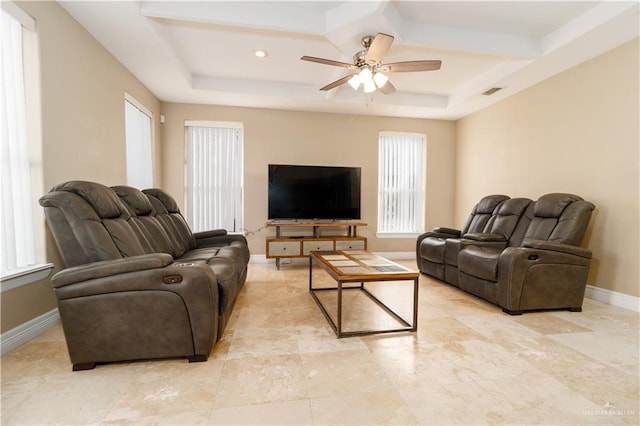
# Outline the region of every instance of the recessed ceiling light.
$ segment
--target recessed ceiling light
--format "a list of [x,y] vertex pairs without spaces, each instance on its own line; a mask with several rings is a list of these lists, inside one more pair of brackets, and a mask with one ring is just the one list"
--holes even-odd
[[269,54],[266,51],[262,50],[254,50],[254,55],[259,58],[263,58],[267,56]]

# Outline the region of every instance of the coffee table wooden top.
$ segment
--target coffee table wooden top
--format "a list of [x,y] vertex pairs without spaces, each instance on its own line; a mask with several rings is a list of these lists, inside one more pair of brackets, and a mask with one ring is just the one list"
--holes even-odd
[[420,274],[385,258],[364,250],[351,250],[345,251],[337,250],[335,251],[310,251],[311,261],[315,259],[335,280],[344,282],[351,281],[384,281],[414,279]]

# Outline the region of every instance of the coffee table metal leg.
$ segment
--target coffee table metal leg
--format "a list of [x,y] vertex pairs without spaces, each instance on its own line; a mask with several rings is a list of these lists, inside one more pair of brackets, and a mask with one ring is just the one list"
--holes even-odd
[[325,317],[332,329],[339,338],[340,334],[338,327],[325,307],[316,294],[316,292],[325,291],[329,291],[333,289],[329,288],[318,288],[314,289],[313,286],[312,275],[313,277],[313,259],[314,258],[310,257],[309,262],[309,290],[311,295]]
[[337,284],[338,288],[337,289],[337,337],[342,337],[342,281],[338,281]]
[[413,305],[413,326],[412,331],[417,331],[418,325],[418,306],[419,284],[419,277],[414,278],[414,285],[413,298],[414,296]]

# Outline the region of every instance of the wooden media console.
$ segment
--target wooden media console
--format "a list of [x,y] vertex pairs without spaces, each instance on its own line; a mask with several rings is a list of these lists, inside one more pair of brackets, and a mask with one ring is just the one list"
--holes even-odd
[[[367,250],[367,239],[357,235],[357,228],[368,224],[361,222],[339,221],[316,222],[310,221],[305,222],[297,221],[273,221],[267,223],[267,227],[275,227],[276,236],[266,238],[266,259],[275,259],[277,268],[280,269],[280,259],[285,258],[299,258],[308,257],[311,250]],[[295,229],[291,235],[284,236],[282,228]],[[311,235],[301,235],[303,230],[311,231]],[[340,229],[339,235],[335,233],[335,228]],[[326,235],[321,231],[333,231]]]

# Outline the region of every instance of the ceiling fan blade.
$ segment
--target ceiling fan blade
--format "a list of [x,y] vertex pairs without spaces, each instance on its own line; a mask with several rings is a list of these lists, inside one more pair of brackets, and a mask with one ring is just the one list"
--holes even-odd
[[393,36],[382,33],[378,33],[373,40],[373,41],[367,51],[365,58],[365,62],[370,63],[380,63],[389,50],[393,42],[394,38]]
[[413,72],[422,71],[439,70],[441,66],[441,60],[420,60],[418,61],[414,61],[398,62],[394,63],[384,64],[379,67],[379,70],[383,72]]
[[327,59],[308,56],[304,56],[299,59],[303,60],[327,65],[338,66],[348,68],[355,68],[355,65],[353,64]]
[[323,91],[327,91],[339,86],[347,82],[354,74],[349,74],[319,89],[319,90]]
[[396,91],[396,89],[393,85],[388,79],[387,82],[381,87],[378,89],[384,94],[390,94]]

